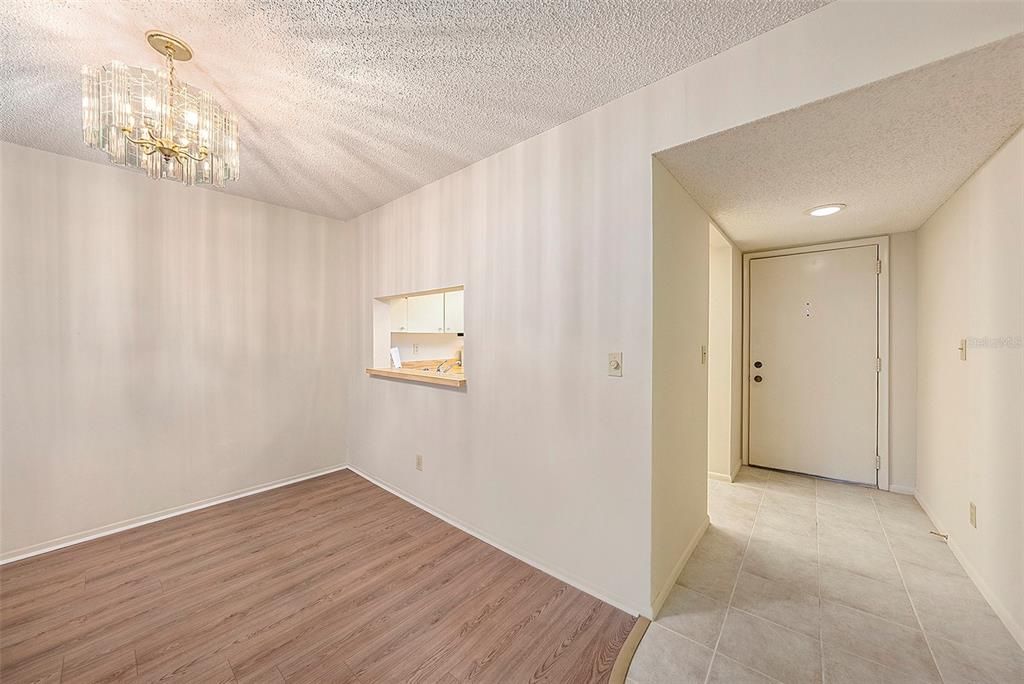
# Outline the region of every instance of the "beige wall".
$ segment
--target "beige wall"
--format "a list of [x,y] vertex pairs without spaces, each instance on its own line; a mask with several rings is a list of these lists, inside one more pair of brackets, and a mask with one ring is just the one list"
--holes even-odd
[[660,607],[707,524],[708,384],[708,367],[701,358],[701,347],[708,344],[709,280],[709,218],[657,159],[653,159],[653,342],[652,423],[651,598],[654,612]]
[[741,463],[742,351],[742,253],[712,222],[709,226],[709,348],[708,371],[708,472],[717,478],[731,480]]
[[345,462],[343,397],[323,352],[343,324],[324,307],[340,284],[324,265],[328,231],[341,229],[337,222],[220,193],[153,181],[121,169],[0,143],[1,354],[0,488],[3,556],[78,534]]
[[914,493],[916,487],[917,451],[917,336],[917,231],[891,234],[889,256],[890,290],[890,354],[889,358],[890,380],[890,490],[903,493]]
[[[941,530],[950,535],[950,544],[983,592],[1020,643],[1024,644],[1024,463],[1024,352],[1021,341],[1024,331],[1024,136],[1020,130],[930,218],[918,233],[918,498]],[[960,338],[970,338],[967,361],[961,361],[957,349]],[[969,524],[969,502],[977,504],[977,529]]]

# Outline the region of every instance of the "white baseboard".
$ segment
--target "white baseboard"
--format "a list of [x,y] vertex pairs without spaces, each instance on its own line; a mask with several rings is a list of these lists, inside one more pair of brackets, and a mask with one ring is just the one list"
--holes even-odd
[[900,485],[890,482],[889,487],[890,492],[914,496],[916,493],[916,488],[912,486],[908,486]]
[[709,526],[710,518],[706,515],[704,520],[685,548],[668,579],[653,600],[649,609],[650,613],[642,615],[653,621],[664,604],[684,567]]
[[347,464],[326,467],[299,475],[236,491],[223,495],[145,515],[52,540],[0,554],[0,565],[20,560],[113,534],[162,520],[291,484],[348,468]]
[[[1024,627],[1016,622],[1013,616],[1003,603],[989,587],[983,578],[956,543],[951,534],[947,541],[948,546],[971,579],[1010,633],[1020,646],[1024,650]],[[934,509],[928,506],[919,494],[915,494],[915,499],[936,526],[940,532],[947,529],[940,519],[933,513]]]
[[553,577],[609,604],[635,617],[643,612],[625,601],[613,596],[602,590],[565,572],[551,567],[496,541],[485,533],[425,503],[414,496],[350,464],[349,469],[376,485],[415,506],[493,547]]
[[732,476],[714,472],[708,470],[708,478],[714,480],[730,483],[734,481],[734,479]]

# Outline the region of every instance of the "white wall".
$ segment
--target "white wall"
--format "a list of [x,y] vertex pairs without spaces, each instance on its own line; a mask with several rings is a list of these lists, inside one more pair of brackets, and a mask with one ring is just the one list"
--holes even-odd
[[[1024,349],[1021,344],[1024,326],[1024,136],[1020,130],[918,230],[918,498],[939,527],[950,536],[950,545],[1018,641],[1024,644],[1024,455]],[[956,347],[961,338],[969,338],[967,362],[961,361]],[[969,502],[977,503],[977,529],[969,525]]]
[[708,419],[708,471],[714,478],[731,481],[741,462],[742,351],[742,253],[712,222],[709,226],[709,298]]
[[342,230],[338,222],[223,194],[151,180],[125,171],[0,142],[0,290],[2,417],[0,472],[2,553],[6,557],[77,534],[344,462],[344,396],[331,378],[333,362],[323,354],[343,322],[326,313],[325,302],[340,285],[325,267],[327,232]]
[[[839,1],[543,133],[353,220],[353,255],[338,250],[331,267],[352,272],[357,280],[352,321],[360,333],[353,342],[359,358],[345,380],[351,385],[350,459],[360,470],[601,597],[637,611],[648,611],[652,593],[651,507],[653,279],[651,153],[840,92],[1013,34],[1024,17],[1020,4],[866,3]],[[474,293],[466,308],[466,343],[472,375],[463,393],[366,377],[362,370],[372,359],[370,303],[374,296],[457,285]],[[624,377],[606,376],[607,352],[624,351]],[[414,470],[415,453],[425,455],[424,472]]]
[[889,254],[890,292],[890,353],[889,357],[890,381],[890,490],[903,493],[914,493],[916,486],[917,452],[917,261],[917,231],[891,234]]
[[709,404],[708,367],[701,358],[701,347],[708,344],[709,282],[709,217],[656,158],[652,160],[653,186],[653,319],[652,437],[651,584],[652,615],[659,610],[708,522],[707,493],[708,417]]

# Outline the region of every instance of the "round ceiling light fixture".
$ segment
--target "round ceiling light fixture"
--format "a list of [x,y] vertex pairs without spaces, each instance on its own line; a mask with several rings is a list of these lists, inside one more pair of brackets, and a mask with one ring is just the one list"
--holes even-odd
[[805,213],[814,217],[820,217],[829,216],[838,213],[846,208],[846,204],[840,203],[831,203],[833,204],[820,205],[807,210]]

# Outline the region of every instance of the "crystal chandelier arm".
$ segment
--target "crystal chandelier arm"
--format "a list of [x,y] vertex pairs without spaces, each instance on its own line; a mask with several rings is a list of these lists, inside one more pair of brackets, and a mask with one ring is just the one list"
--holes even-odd
[[158,147],[153,139],[145,139],[141,138],[137,139],[131,136],[131,127],[123,127],[121,129],[125,139],[139,147],[144,154],[149,155],[155,153],[158,149]]

